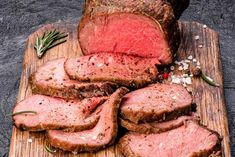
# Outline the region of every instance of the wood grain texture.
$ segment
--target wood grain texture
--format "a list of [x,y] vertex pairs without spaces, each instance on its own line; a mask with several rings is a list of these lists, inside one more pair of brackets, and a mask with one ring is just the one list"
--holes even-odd
[[[214,31],[208,28],[203,28],[201,24],[197,23],[181,22],[180,24],[182,39],[178,54],[178,59],[184,59],[191,54],[197,58],[201,62],[201,66],[208,75],[215,79],[215,81],[221,85],[219,88],[211,87],[200,79],[194,78],[192,87],[194,100],[198,107],[198,112],[201,118],[203,124],[216,131],[223,137],[222,145],[223,155],[225,157],[230,157],[229,133],[228,128],[227,116],[224,99],[222,69],[220,57],[219,40],[218,34]],[[44,26],[29,36],[25,50],[25,54],[23,64],[23,69],[21,77],[19,92],[17,101],[19,102],[32,94],[28,80],[29,75],[37,69],[37,67],[50,60],[62,57],[74,57],[82,55],[77,39],[77,25],[75,24],[58,23]],[[41,133],[32,133],[20,131],[14,127],[13,127],[11,143],[9,155],[11,157],[48,157],[52,156],[61,157],[84,156],[85,157],[94,156],[101,157],[105,156],[110,157],[117,156],[121,156],[121,155],[116,146],[113,146],[93,154],[91,153],[83,153],[78,155],[74,155],[71,153],[59,151],[55,154],[48,153],[44,148],[44,146],[47,142],[46,138],[43,132]],[[69,32],[68,41],[48,51],[42,60],[38,60],[33,47],[36,37],[46,31],[53,29],[54,27],[62,31]],[[199,35],[200,39],[195,41],[194,37],[195,35]],[[28,139],[32,139],[34,142],[28,142]],[[202,44],[202,48],[198,47]]]

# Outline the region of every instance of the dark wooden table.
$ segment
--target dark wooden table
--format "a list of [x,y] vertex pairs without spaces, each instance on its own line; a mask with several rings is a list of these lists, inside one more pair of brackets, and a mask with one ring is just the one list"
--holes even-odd
[[[4,156],[8,156],[8,150],[10,142],[12,124],[11,119],[5,115],[11,112],[17,96],[22,65],[22,61],[24,49],[24,45],[28,35],[44,24],[49,23],[56,22],[60,20],[71,22],[78,22],[82,12],[83,0],[4,0],[0,0],[0,157]],[[191,21],[197,21],[205,24],[219,32],[220,36],[220,39],[224,76],[225,96],[226,100],[229,121],[232,156],[235,156],[235,120],[233,119],[235,115],[235,37],[235,4],[233,0],[191,0],[190,6],[180,19]]]

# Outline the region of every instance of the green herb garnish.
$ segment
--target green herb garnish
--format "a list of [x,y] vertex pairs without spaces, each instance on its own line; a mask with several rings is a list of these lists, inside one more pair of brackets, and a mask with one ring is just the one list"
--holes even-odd
[[192,68],[191,71],[194,76],[201,77],[204,81],[210,85],[215,87],[219,87],[219,84],[215,83],[213,79],[203,73],[201,69],[196,67],[197,68]]
[[215,83],[213,79],[212,79],[208,76],[206,76],[202,71],[201,73],[201,78],[210,85],[215,87],[219,87],[219,84]]
[[51,48],[56,46],[62,43],[66,42],[66,40],[59,40],[62,39],[68,36],[69,35],[64,33],[66,32],[60,32],[55,29],[52,31],[51,31],[46,34],[44,33],[42,37],[37,37],[34,48],[36,49],[36,51],[38,58],[41,58],[45,53],[45,52]]
[[19,111],[21,112],[17,112],[10,114],[6,115],[9,116],[14,116],[22,114],[30,113],[34,114],[38,114],[37,113],[36,111]]
[[50,147],[46,144],[44,146],[46,150],[50,153],[56,153],[56,149],[54,149]]

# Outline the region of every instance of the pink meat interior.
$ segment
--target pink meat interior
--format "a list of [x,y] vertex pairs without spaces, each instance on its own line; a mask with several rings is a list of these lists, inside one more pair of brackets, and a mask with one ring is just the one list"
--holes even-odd
[[130,55],[138,56],[143,57],[154,57],[158,59],[161,63],[170,62],[171,56],[169,50],[169,46],[165,39],[165,36],[159,24],[155,21],[145,16],[129,13],[116,13],[103,16],[98,16],[92,20],[88,21],[81,31],[80,30],[79,38],[81,46],[85,55],[103,52],[120,53],[124,53]]
[[[150,135],[134,133],[129,134],[128,138],[129,142],[129,146],[135,154],[137,156],[160,157],[188,157],[197,156],[194,154],[198,153],[199,154],[203,152],[208,152],[216,146],[218,139],[216,135],[204,128],[195,123],[190,122],[190,124],[182,126],[176,129],[171,130],[163,133],[157,134],[148,134]],[[198,155],[201,156],[203,155]]]

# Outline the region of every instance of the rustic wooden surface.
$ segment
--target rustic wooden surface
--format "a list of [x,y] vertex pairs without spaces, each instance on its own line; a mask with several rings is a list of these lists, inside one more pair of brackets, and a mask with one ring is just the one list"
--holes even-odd
[[[223,156],[230,157],[229,135],[227,118],[226,109],[224,101],[222,70],[220,58],[219,40],[218,35],[216,32],[208,28],[203,28],[201,24],[195,22],[191,23],[187,22],[181,22],[180,27],[181,28],[182,40],[178,55],[178,59],[184,59],[190,54],[196,57],[201,62],[201,66],[208,75],[215,79],[215,81],[221,85],[219,88],[209,86],[209,85],[199,79],[193,79],[193,97],[198,106],[198,112],[201,117],[203,124],[216,131],[223,137],[222,146]],[[19,92],[17,101],[20,101],[31,95],[31,90],[28,82],[28,78],[31,73],[35,71],[38,66],[42,65],[46,61],[62,57],[73,57],[82,55],[77,39],[76,24],[68,24],[62,23],[60,24],[53,24],[44,26],[34,33],[29,36],[25,50],[25,54],[23,64],[23,69],[21,77]],[[78,156],[105,156],[109,157],[116,156],[121,156],[119,152],[115,146],[110,147],[105,150],[94,153],[96,154],[86,153],[76,155],[66,152],[59,151],[57,154],[49,154],[44,148],[44,146],[47,142],[44,133],[32,133],[20,131],[13,127],[11,143],[9,155],[11,157],[38,157],[63,156],[67,157]],[[54,27],[62,31],[69,32],[68,41],[48,51],[46,55],[40,60],[37,59],[33,47],[35,39],[38,35],[40,35],[45,31],[53,29]],[[194,37],[195,35],[199,35],[200,39],[195,41]],[[28,142],[28,139],[32,139],[34,142]],[[199,44],[204,47],[199,48]]]

